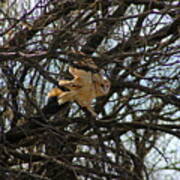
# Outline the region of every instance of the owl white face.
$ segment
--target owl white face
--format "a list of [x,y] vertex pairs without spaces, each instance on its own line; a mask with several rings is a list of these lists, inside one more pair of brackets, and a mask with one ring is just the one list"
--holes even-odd
[[101,90],[104,95],[108,94],[111,86],[110,82],[107,78],[105,74],[105,72],[102,68],[100,71],[101,81],[100,79],[100,84]]
[[103,93],[105,95],[109,93],[110,87],[111,86],[109,81],[107,79],[103,79],[101,83],[102,94]]

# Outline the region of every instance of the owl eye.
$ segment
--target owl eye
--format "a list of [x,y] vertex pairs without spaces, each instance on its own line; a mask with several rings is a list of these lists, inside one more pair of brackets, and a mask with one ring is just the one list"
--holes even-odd
[[99,85],[103,88],[105,87],[104,84]]

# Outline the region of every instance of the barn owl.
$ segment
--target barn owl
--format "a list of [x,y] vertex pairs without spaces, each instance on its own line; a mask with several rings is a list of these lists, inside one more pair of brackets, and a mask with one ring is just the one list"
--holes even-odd
[[[70,101],[74,101],[80,105],[81,107],[85,107],[93,116],[97,116],[97,115],[91,106],[92,100],[97,97],[107,95],[110,89],[110,84],[109,80],[105,79],[105,78],[101,72],[99,73],[94,73],[90,71],[87,71],[70,66],[69,68],[69,72],[75,77],[71,80],[61,80],[59,81],[59,85],[69,89],[69,91],[64,91],[58,88],[53,89],[48,93],[48,97],[58,96],[58,102],[60,105]],[[78,62],[78,64],[85,65],[95,69],[96,68],[97,70],[97,66],[93,63],[93,61],[89,59],[87,59],[83,62]]]

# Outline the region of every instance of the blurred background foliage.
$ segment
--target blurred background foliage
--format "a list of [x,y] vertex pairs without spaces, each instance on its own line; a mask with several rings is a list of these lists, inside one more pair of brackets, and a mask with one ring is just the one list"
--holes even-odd
[[[35,179],[68,180],[80,179],[129,180],[174,180],[178,178],[180,163],[179,150],[180,126],[179,122],[180,116],[180,59],[180,18],[179,14],[180,10],[179,1],[175,0],[109,0],[105,1],[101,0],[10,0],[8,1],[0,1],[0,140],[0,179],[19,180]],[[76,103],[72,103],[60,108],[58,112],[48,115],[43,109],[47,103],[47,93],[52,87],[56,87],[59,79],[69,79],[68,66],[81,59],[75,52],[80,51],[85,54],[85,58],[91,57],[99,67],[105,70],[105,74],[111,82],[111,90],[107,96],[98,98],[93,102],[94,109],[98,114],[98,120],[94,119]]]

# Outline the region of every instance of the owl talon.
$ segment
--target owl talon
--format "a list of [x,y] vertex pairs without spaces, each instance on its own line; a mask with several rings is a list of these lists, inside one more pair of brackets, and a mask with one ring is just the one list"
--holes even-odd
[[64,99],[59,98],[58,100],[58,104],[61,105],[65,103],[63,100]]

